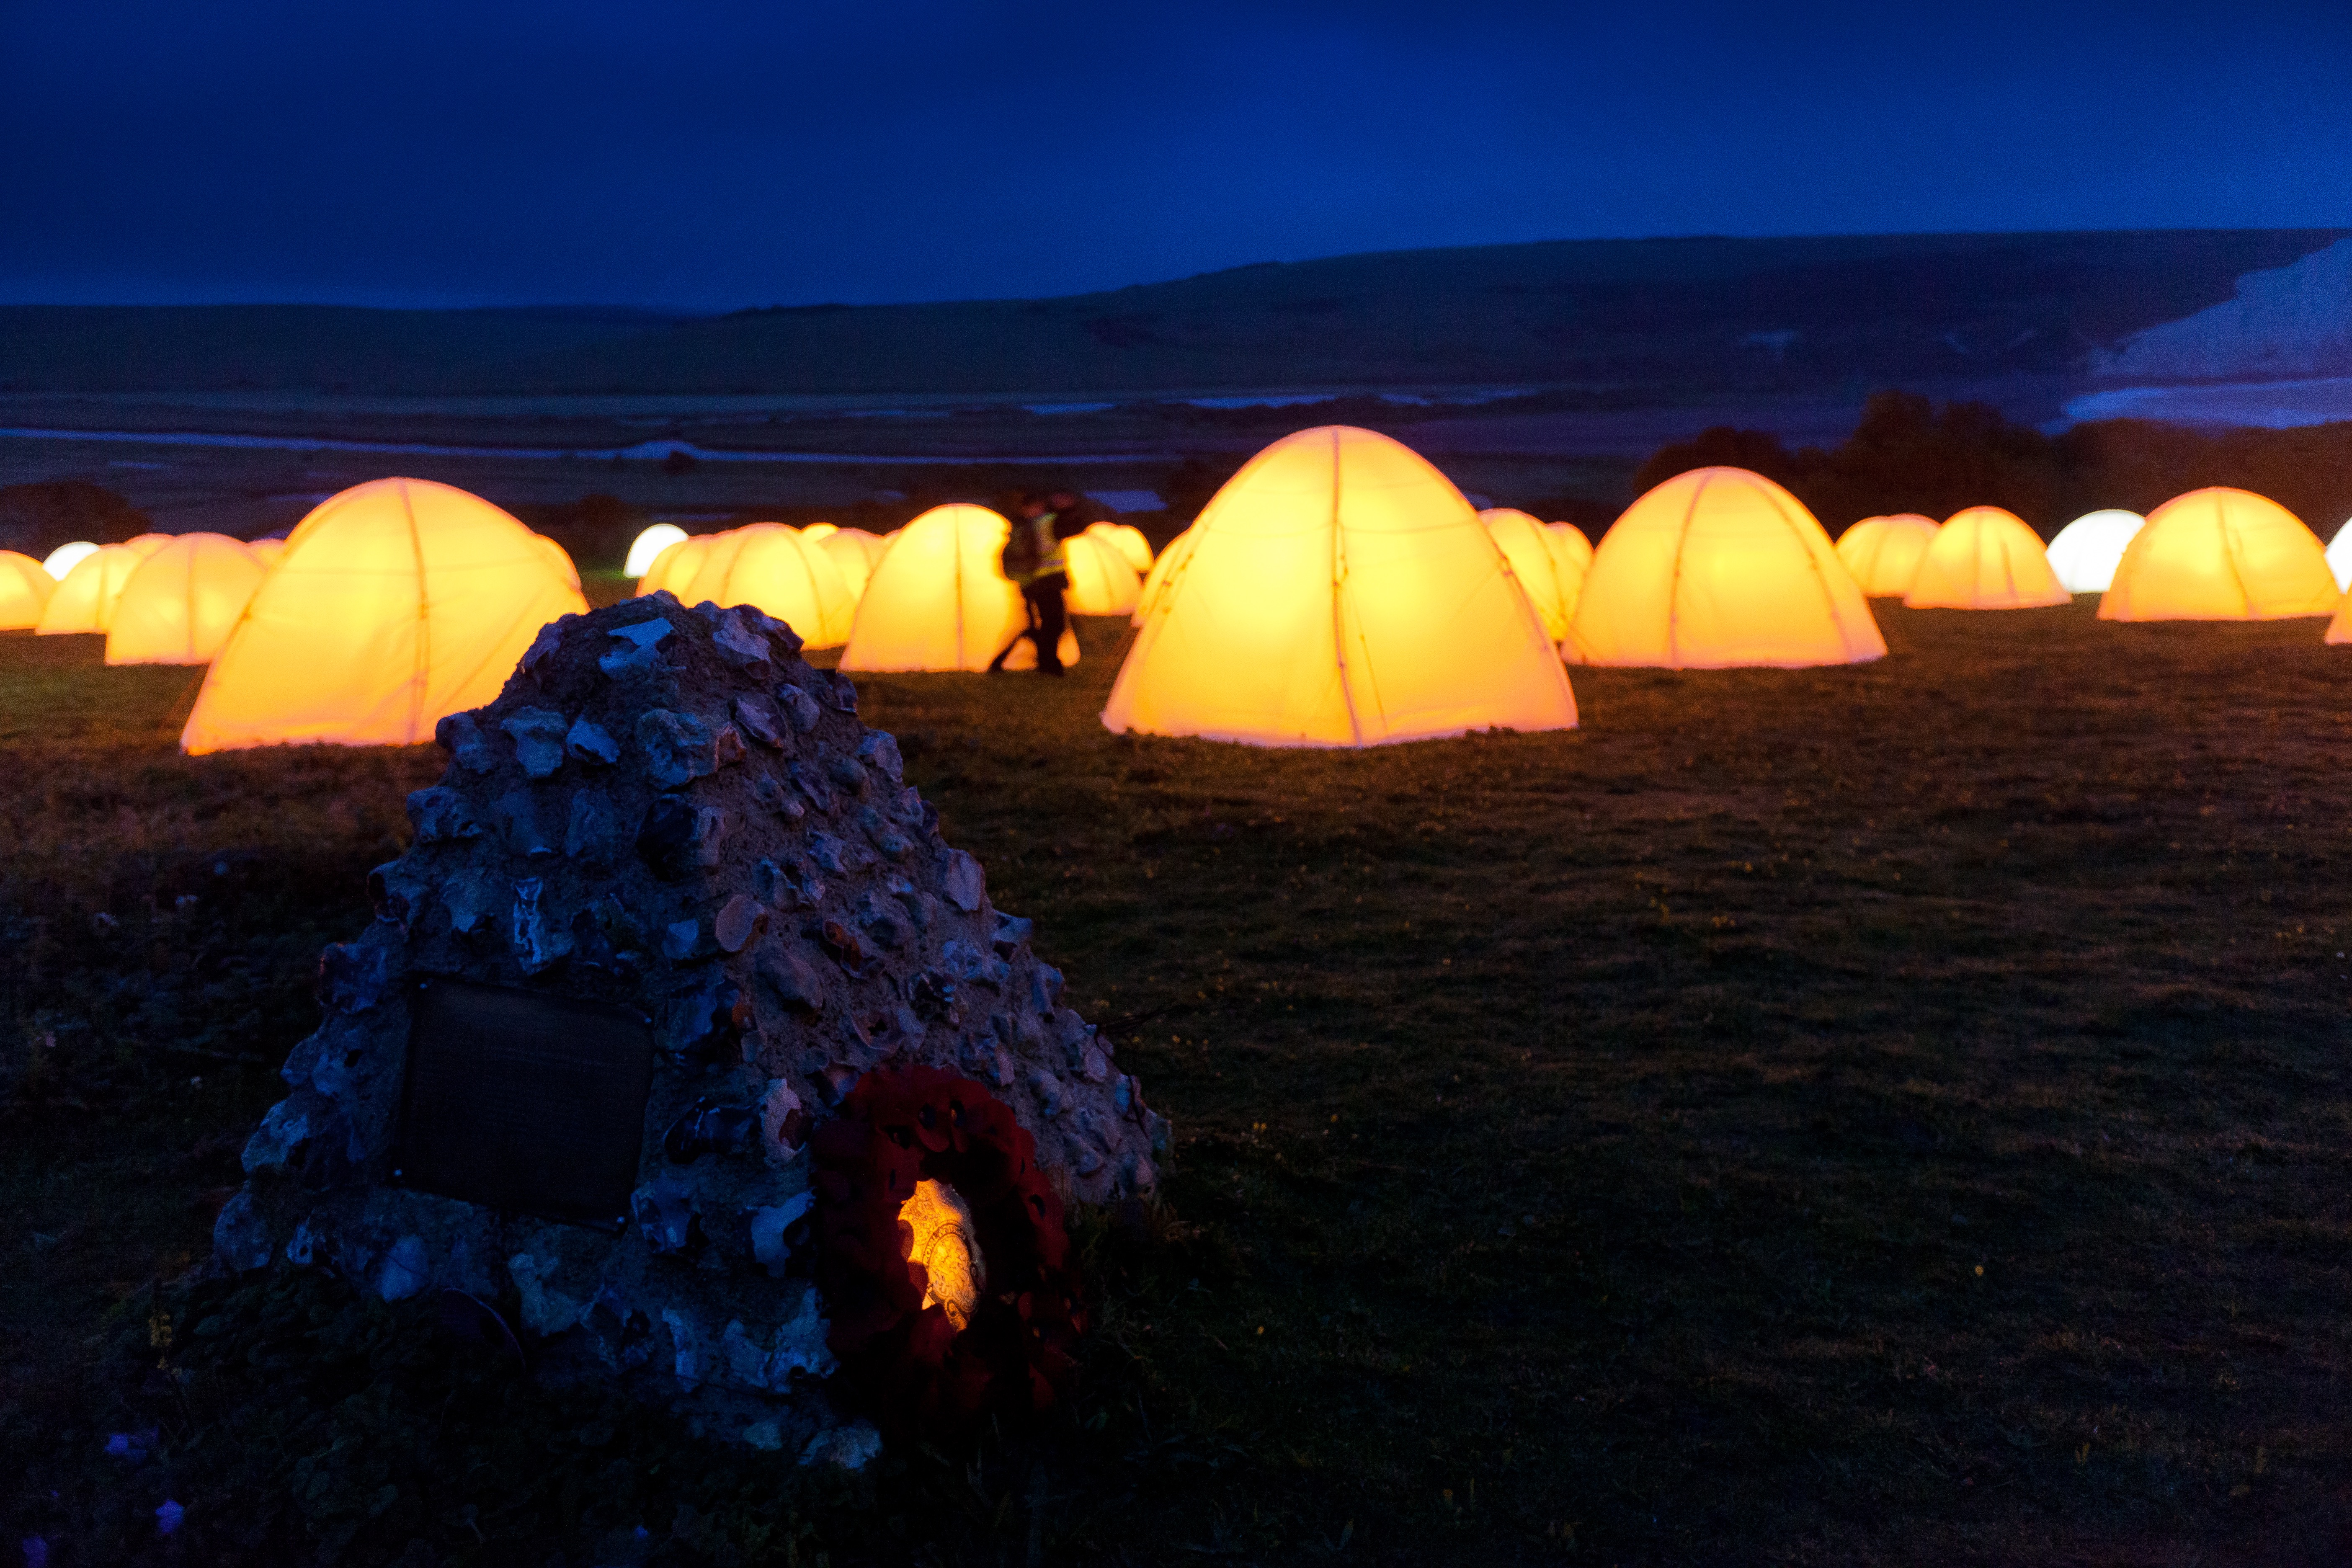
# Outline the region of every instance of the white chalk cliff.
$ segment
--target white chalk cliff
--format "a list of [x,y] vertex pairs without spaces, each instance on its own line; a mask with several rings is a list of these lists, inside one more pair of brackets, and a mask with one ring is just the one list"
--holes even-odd
[[2093,368],[2104,375],[2175,379],[2212,379],[2352,374],[2352,240],[2344,240],[2283,268],[2249,272],[2239,278],[2233,299],[2132,335],[2114,353],[2097,355]]

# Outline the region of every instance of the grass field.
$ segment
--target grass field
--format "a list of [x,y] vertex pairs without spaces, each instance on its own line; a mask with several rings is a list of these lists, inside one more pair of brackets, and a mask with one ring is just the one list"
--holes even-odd
[[[866,679],[867,720],[894,731],[950,839],[982,857],[997,904],[1023,915],[1180,1134],[1164,1211],[1087,1231],[1104,1299],[1083,1388],[1046,1431],[961,1453],[898,1452],[846,1487],[526,1383],[434,1332],[430,1307],[366,1305],[318,1279],[187,1298],[153,1286],[194,1260],[285,1050],[310,1026],[309,962],[366,918],[362,874],[402,845],[402,794],[438,774],[434,750],[178,757],[170,742],[188,673],[100,668],[95,639],[0,639],[0,1521],[51,1542],[51,1562],[656,1563],[2328,1563],[2352,1558],[2350,951],[2352,651],[2320,647],[2320,625],[2112,626],[2083,604],[2011,615],[1879,610],[1893,655],[1875,666],[1813,672],[1574,672],[1584,729],[1323,754],[1111,737],[1096,722],[1124,627],[1092,626],[1075,678]],[[152,1428],[143,1459],[103,1453],[109,1433]],[[169,1497],[187,1521],[162,1541],[152,1510]]]

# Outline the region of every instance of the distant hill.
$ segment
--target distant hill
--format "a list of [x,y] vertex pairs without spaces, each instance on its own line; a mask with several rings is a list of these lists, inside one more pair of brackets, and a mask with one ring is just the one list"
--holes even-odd
[[0,389],[72,392],[272,387],[454,394],[1126,395],[1310,387],[1576,386],[1643,397],[1922,384],[2082,374],[2136,335],[2231,300],[2242,276],[2291,266],[2352,235],[2352,230],[2232,230],[1565,242],[1383,253],[1255,267],[1065,299],[905,305],[790,307],[681,321],[593,311],[379,311],[307,307],[0,309]]

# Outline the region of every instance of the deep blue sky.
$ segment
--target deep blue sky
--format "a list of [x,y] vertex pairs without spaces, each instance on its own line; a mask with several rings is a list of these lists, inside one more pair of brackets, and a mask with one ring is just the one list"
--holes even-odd
[[750,304],[1044,295],[1349,251],[1561,237],[2142,226],[2340,226],[2352,221],[2352,2],[1882,5],[1391,3],[1375,0],[1190,0],[1184,4],[623,4],[497,0],[0,0],[0,301],[329,300],[391,305],[604,301],[726,309]]

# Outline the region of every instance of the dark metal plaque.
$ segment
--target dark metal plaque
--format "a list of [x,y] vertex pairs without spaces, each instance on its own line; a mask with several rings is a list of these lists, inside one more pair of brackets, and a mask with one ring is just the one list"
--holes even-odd
[[598,1004],[436,977],[416,983],[394,1176],[400,1184],[493,1208],[614,1229],[624,1224],[636,1175],[655,1057],[650,1027],[641,1014]]

